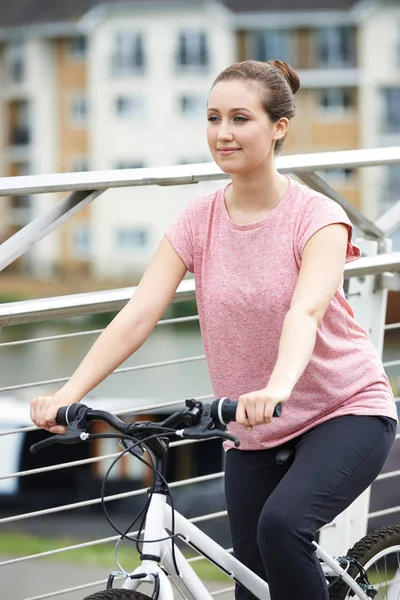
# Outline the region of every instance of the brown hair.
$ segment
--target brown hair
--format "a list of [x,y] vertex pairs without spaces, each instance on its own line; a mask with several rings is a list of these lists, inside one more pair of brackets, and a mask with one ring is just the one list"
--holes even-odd
[[[213,88],[218,82],[237,79],[256,84],[264,93],[263,107],[273,123],[284,117],[290,119],[295,116],[296,110],[294,95],[300,87],[300,80],[298,75],[294,69],[287,63],[279,60],[272,60],[265,62],[250,60],[232,64],[220,73],[212,84]],[[283,145],[284,137],[276,142],[274,150],[276,153],[280,151]]]

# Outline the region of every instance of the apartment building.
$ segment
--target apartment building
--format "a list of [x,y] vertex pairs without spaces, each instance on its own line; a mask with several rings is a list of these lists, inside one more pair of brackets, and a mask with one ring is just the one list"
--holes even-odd
[[[382,0],[303,0],[300,5],[294,0],[146,0],[117,1],[71,0],[67,3],[56,0],[37,0],[26,5],[22,0],[14,0],[13,5],[0,15],[0,103],[2,107],[0,123],[3,150],[0,160],[0,173],[4,176],[26,174],[162,166],[211,160],[205,138],[205,103],[210,84],[219,71],[235,60],[280,58],[291,63],[299,72],[303,86],[297,95],[298,115],[293,121],[284,152],[298,153],[400,144],[400,4]],[[57,273],[119,279],[140,274],[168,224],[189,199],[221,184],[212,183],[174,188],[134,188],[109,191],[34,248],[12,267],[43,277]],[[398,167],[357,172],[347,169],[325,175],[329,181],[372,219],[397,199],[400,177]],[[13,197],[1,205],[0,235],[5,238],[57,201],[54,195]]]

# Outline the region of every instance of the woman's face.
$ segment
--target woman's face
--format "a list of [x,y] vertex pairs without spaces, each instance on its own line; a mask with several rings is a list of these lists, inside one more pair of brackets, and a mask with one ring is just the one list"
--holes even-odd
[[275,140],[284,136],[278,132],[282,127],[282,120],[272,124],[261,103],[261,91],[255,85],[239,80],[219,81],[211,90],[208,101],[207,114],[208,123],[207,130],[207,138],[211,153],[215,161],[224,172],[231,174],[248,172],[269,160],[273,154]]

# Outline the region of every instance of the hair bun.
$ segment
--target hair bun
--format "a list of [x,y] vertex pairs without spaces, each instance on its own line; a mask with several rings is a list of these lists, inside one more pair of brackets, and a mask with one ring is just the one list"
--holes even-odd
[[288,63],[278,60],[271,60],[267,63],[275,68],[280,71],[285,78],[289,85],[291,89],[293,94],[296,94],[300,87],[300,79],[297,73]]

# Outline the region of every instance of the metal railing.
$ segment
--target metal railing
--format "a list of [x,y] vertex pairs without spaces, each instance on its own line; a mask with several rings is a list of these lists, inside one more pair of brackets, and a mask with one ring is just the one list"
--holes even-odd
[[[399,289],[400,252],[387,252],[387,238],[400,224],[400,202],[375,222],[370,221],[319,176],[319,171],[344,167],[355,168],[400,163],[400,148],[384,148],[378,149],[280,157],[277,166],[281,172],[293,174],[312,187],[339,202],[362,232],[368,245],[368,255],[346,266],[345,276],[349,281],[349,300],[353,305],[357,318],[369,333],[377,348],[381,350],[385,332],[400,330],[400,323],[385,326],[387,291]],[[33,221],[0,246],[0,270],[22,255],[35,243],[54,230],[108,188],[153,185],[179,185],[226,178],[224,174],[213,164],[205,164],[155,169],[145,169],[21,177],[0,179],[0,196],[67,191],[72,192],[48,212]],[[135,287],[0,304],[0,327],[109,312],[121,309],[135,291]],[[334,553],[336,545],[353,538],[366,528],[367,514],[358,508],[358,517],[351,516],[344,535],[340,523],[328,525],[320,535],[326,535],[327,546]],[[88,508],[100,504],[99,498],[6,516],[0,519],[0,534],[2,526],[49,515],[67,514],[79,508]],[[8,567],[19,564],[26,565],[37,559],[46,558],[76,549],[116,542],[119,536],[111,536],[57,549],[51,549],[32,555],[0,560],[0,568],[7,572]],[[97,463],[114,459],[118,453],[109,453],[81,460],[5,474],[0,480],[15,479]],[[0,351],[75,337],[84,337],[98,335],[102,329],[93,330],[0,343]],[[173,359],[117,369],[116,374],[204,360],[203,354],[177,359]],[[103,580],[56,590],[46,591],[22,600],[38,600],[55,597],[105,585]],[[132,415],[157,410],[174,408],[184,402],[183,398],[166,402],[133,406],[116,414]],[[68,377],[15,384],[1,387],[0,392],[9,394],[21,389],[31,389],[65,382]],[[195,299],[195,280],[185,280],[180,285],[172,302],[186,301]],[[223,471],[209,475],[172,482],[171,488],[179,488],[193,483],[222,479]],[[106,496],[106,503],[146,494],[144,488]],[[36,431],[34,425],[21,428],[1,430],[0,438],[28,434]],[[400,513],[400,505],[368,513],[369,519]],[[198,320],[195,316],[160,321],[157,325],[162,327]],[[225,518],[225,510],[194,518],[193,522]],[[376,482],[398,477],[400,473],[400,468],[380,474]],[[400,368],[400,360],[396,359],[384,362],[386,369]],[[228,598],[232,588],[218,590],[215,594]],[[172,447],[193,444],[193,441],[173,442]],[[202,395],[200,399],[209,399],[210,395]]]

